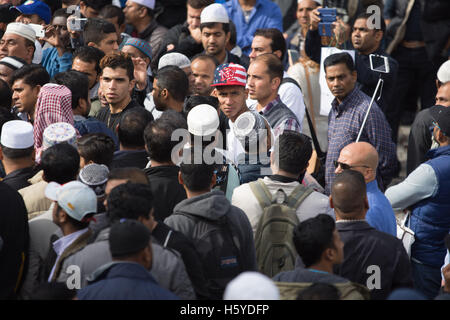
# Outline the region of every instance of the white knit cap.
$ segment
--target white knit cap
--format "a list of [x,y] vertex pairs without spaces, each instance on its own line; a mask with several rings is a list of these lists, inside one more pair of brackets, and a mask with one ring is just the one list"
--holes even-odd
[[450,60],[448,60],[442,64],[439,69],[437,73],[437,77],[438,79],[441,83],[445,83],[450,81]]
[[144,6],[153,10],[155,7],[155,0],[131,0],[131,1],[140,5]]
[[187,117],[188,131],[194,135],[199,136],[208,136],[214,134],[217,130],[219,126],[219,118],[218,113],[216,109],[210,105],[206,104],[202,104],[196,106],[189,112]]
[[29,26],[25,24],[21,23],[14,22],[7,24],[7,30],[6,28],[5,34],[15,34],[27,39],[33,42],[35,42],[36,38],[36,34],[34,30]]
[[214,3],[210,5],[206,7],[205,7],[201,13],[200,22],[203,23],[229,23],[229,17],[227,12],[224,6],[218,3]]
[[24,149],[32,147],[34,144],[33,126],[28,122],[20,120],[13,120],[7,122],[3,125],[0,139],[2,146],[13,149]]
[[279,290],[272,280],[263,274],[256,272],[244,272],[229,282],[225,290],[223,300],[280,300]]
[[188,57],[180,53],[174,52],[170,53],[168,53],[162,56],[159,61],[158,66],[158,70],[166,66],[176,66],[182,69],[183,68],[189,67],[191,63]]

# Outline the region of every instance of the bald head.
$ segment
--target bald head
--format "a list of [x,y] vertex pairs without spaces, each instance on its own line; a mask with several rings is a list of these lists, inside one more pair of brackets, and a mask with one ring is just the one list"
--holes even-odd
[[[367,183],[375,180],[378,163],[378,154],[375,148],[370,144],[366,142],[359,142],[355,143],[352,143],[343,148],[340,153],[338,160],[338,162],[349,166],[351,169],[359,172],[363,175],[366,182]],[[336,168],[335,174],[338,174],[343,172],[342,165]]]
[[332,185],[331,192],[331,202],[332,206],[335,210],[336,216],[342,219],[364,219],[368,206],[367,202],[366,185],[363,175],[357,171],[351,170],[346,170],[337,175]]

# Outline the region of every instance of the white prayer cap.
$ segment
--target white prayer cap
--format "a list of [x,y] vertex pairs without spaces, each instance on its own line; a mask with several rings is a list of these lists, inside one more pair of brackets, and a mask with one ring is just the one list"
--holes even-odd
[[217,130],[219,126],[219,118],[218,113],[216,109],[210,105],[206,104],[202,104],[196,106],[189,112],[187,117],[188,131],[192,134],[198,136],[208,136],[214,134]]
[[442,64],[439,69],[437,73],[437,77],[438,79],[441,83],[445,83],[450,81],[450,60],[448,60]]
[[26,149],[32,147],[34,144],[33,126],[28,122],[20,120],[13,120],[5,123],[2,128],[1,137],[1,145],[8,148],[15,149]]
[[173,53],[168,53],[162,56],[159,61],[158,66],[158,70],[166,66],[176,66],[182,69],[190,66],[191,63],[188,57],[183,54],[175,52],[171,52]]
[[27,25],[22,23],[12,22],[7,25],[7,30],[6,28],[5,34],[15,34],[27,39],[33,42],[34,43],[36,39],[36,34],[34,30],[29,26]]
[[43,135],[43,149],[45,150],[49,148],[54,145],[61,143],[66,142],[74,146],[76,145],[76,141],[77,137],[75,128],[69,123],[63,122],[57,122],[59,123],[54,123],[50,125],[44,130]]
[[[317,5],[322,6],[323,4],[323,0],[315,0],[313,1],[317,3]],[[304,0],[297,0],[297,3],[300,3]]]
[[263,274],[256,272],[244,272],[229,282],[225,290],[223,300],[280,300],[279,290],[272,280]]
[[201,13],[200,22],[203,23],[229,23],[229,17],[227,12],[224,6],[218,3],[214,3],[210,5],[206,7],[205,7]]
[[130,0],[133,2],[146,7],[151,9],[154,10],[155,6],[155,0]]

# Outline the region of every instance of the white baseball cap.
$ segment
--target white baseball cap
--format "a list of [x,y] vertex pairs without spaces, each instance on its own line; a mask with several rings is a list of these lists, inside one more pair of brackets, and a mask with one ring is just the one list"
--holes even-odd
[[146,7],[151,9],[154,10],[155,6],[155,0],[130,0],[133,2]]
[[25,24],[16,22],[13,22],[8,24],[6,30],[4,34],[15,34],[27,39],[33,42],[33,44],[36,40],[36,32],[29,26]]
[[49,199],[57,202],[58,204],[69,216],[78,221],[82,221],[87,214],[93,213],[97,213],[97,198],[94,191],[86,185],[78,181],[71,181],[71,182],[61,185],[55,182],[50,182],[45,189],[45,196]]
[[258,272],[244,272],[228,283],[224,293],[223,300],[280,300],[279,290],[272,280],[266,276]]
[[448,60],[442,64],[439,69],[437,73],[437,77],[438,79],[441,83],[445,83],[450,81],[450,60]]
[[189,112],[187,117],[188,131],[192,134],[198,136],[208,136],[214,134],[217,130],[219,126],[219,118],[218,113],[216,109],[210,105],[206,104],[202,104],[196,106]]
[[0,142],[2,146],[13,149],[24,149],[32,147],[34,144],[33,126],[28,122],[20,120],[13,120],[7,122],[3,125],[1,135]]
[[201,13],[200,22],[203,23],[229,23],[229,17],[227,12],[224,6],[218,3],[214,3],[210,5],[206,7],[205,7]]
[[188,57],[183,54],[176,52],[171,52],[173,53],[168,53],[162,56],[159,61],[158,66],[158,70],[166,66],[176,66],[182,69],[190,66],[191,63]]

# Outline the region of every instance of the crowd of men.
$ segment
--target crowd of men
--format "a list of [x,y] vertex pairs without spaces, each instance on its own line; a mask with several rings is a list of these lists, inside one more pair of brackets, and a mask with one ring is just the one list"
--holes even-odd
[[[280,299],[321,300],[450,299],[450,64],[450,2],[443,0],[334,1],[330,0],[182,0],[178,1],[148,0],[0,0],[0,299],[39,300],[177,300],[213,300]],[[399,125],[410,124],[406,179],[399,179],[400,165],[397,155]],[[323,7],[336,9],[337,16],[331,26],[324,26]],[[389,68],[380,74],[372,65],[373,55],[384,57]],[[334,97],[325,116],[320,108],[325,89]],[[319,88],[320,68],[327,87]]]

